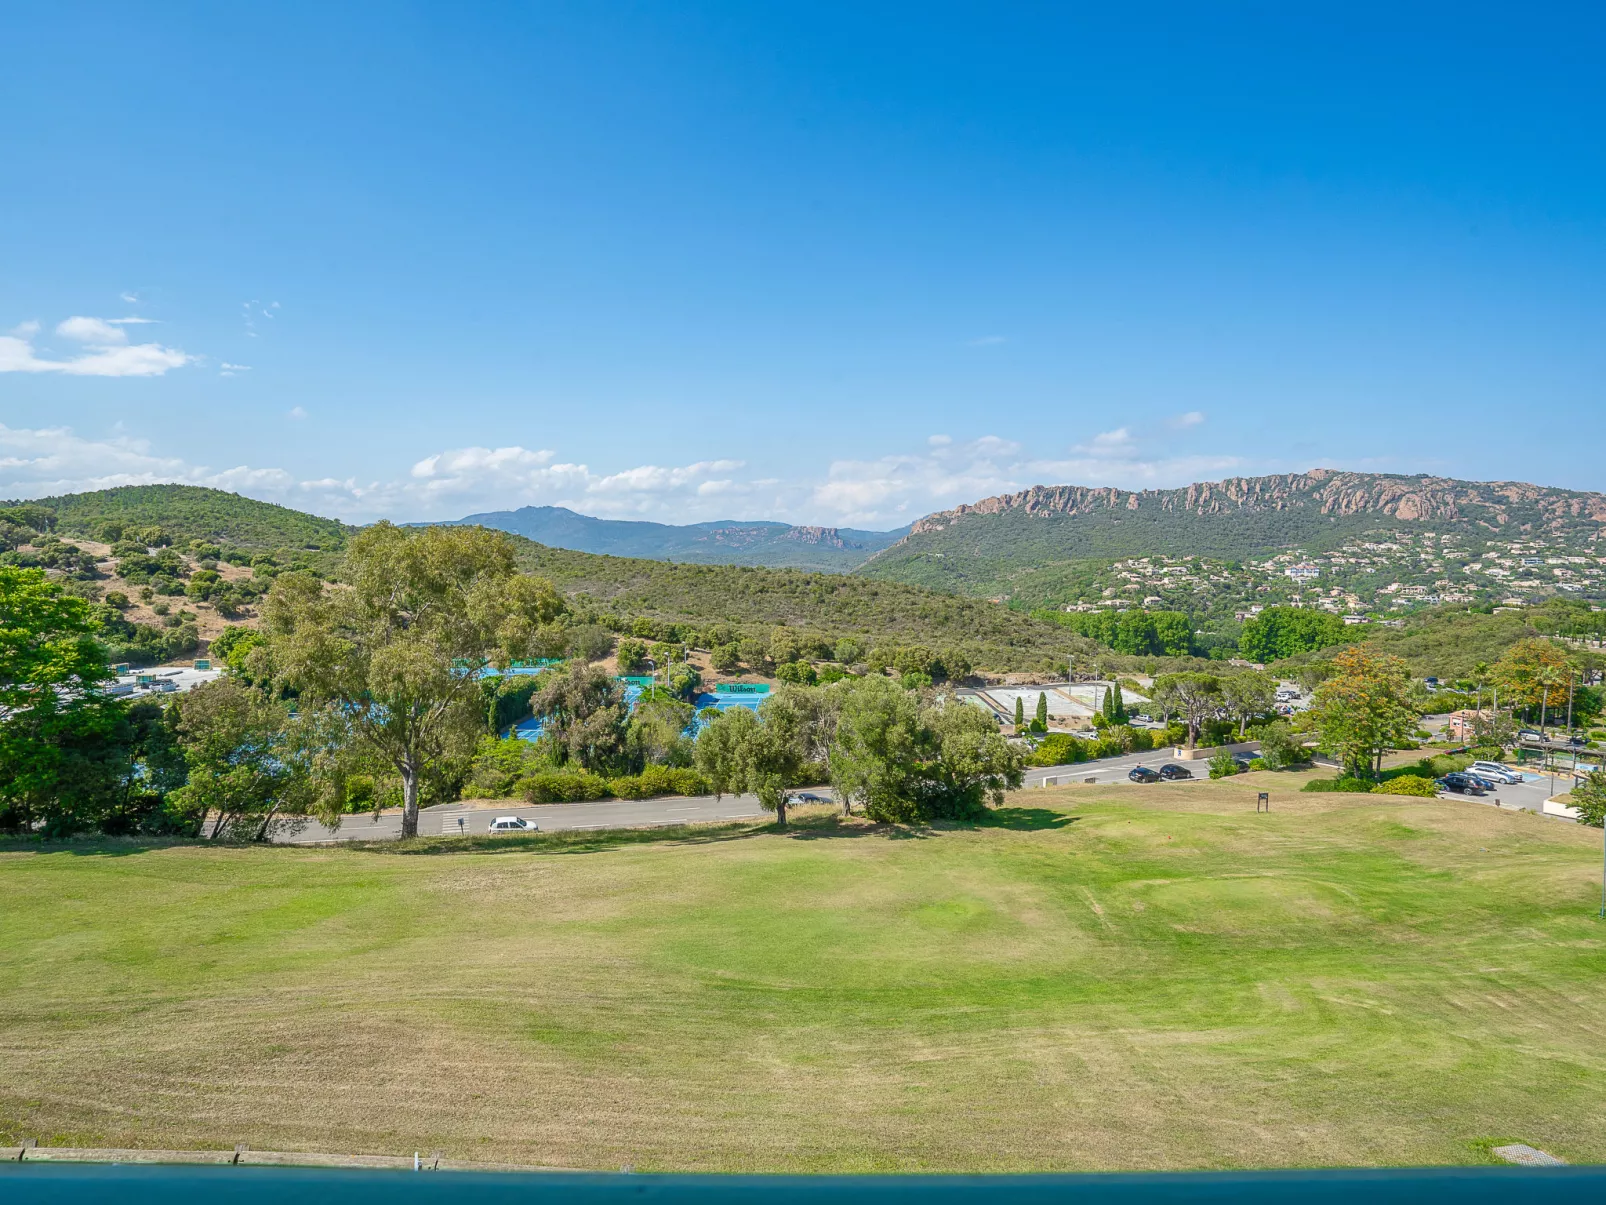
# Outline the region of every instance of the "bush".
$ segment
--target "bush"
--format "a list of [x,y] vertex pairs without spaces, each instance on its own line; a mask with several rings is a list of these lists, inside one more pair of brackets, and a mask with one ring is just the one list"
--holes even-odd
[[1262,749],[1261,757],[1268,769],[1277,770],[1310,761],[1309,751],[1299,742],[1286,724],[1281,722],[1267,724],[1260,734]]
[[799,660],[784,663],[777,667],[775,677],[781,682],[798,685],[814,685],[817,681],[817,674],[813,666],[806,661]]
[[1088,760],[1090,753],[1088,741],[1064,733],[1054,733],[1045,737],[1027,759],[1027,763],[1034,766],[1049,766],[1078,763]]
[[608,781],[599,776],[581,771],[553,771],[528,775],[520,784],[524,797],[532,803],[570,802],[594,800],[608,797],[611,793]]
[[618,672],[625,675],[638,673],[647,667],[647,647],[641,639],[627,638],[618,641],[616,649]]
[[1255,771],[1262,771],[1270,768],[1266,760],[1260,757],[1255,757],[1250,760],[1249,765],[1250,770]]
[[1223,752],[1214,756],[1209,763],[1209,778],[1216,779],[1233,776],[1238,773],[1237,763],[1229,753]]
[[736,641],[717,645],[711,650],[710,663],[713,669],[721,673],[735,673],[741,666],[741,650]]
[[667,795],[698,795],[710,793],[710,787],[706,779],[695,769],[673,767],[662,765],[647,765],[639,775],[615,778],[606,783],[611,793],[620,798],[635,800]]
[[1428,798],[1436,798],[1438,791],[1437,785],[1432,779],[1415,774],[1404,774],[1377,784],[1371,788],[1371,793]]
[[1304,784],[1302,792],[1371,793],[1375,784],[1368,780],[1350,777],[1340,777],[1333,779],[1324,779],[1312,780]]

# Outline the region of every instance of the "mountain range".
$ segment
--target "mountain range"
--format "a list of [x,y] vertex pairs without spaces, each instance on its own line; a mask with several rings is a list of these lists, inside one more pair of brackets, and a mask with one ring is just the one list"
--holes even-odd
[[1585,544],[1606,533],[1606,495],[1512,482],[1481,483],[1426,475],[1393,475],[1317,469],[1303,473],[1232,479],[1161,491],[1042,485],[928,515],[913,524],[908,536],[869,559],[857,573],[952,592],[989,596],[1031,594],[1029,579],[1077,561],[1160,555],[1198,555],[1239,561],[1295,548],[1320,553],[1369,532],[1395,530],[1454,532],[1472,540],[1539,538]]
[[685,525],[594,518],[558,506],[529,506],[514,510],[474,514],[453,522],[502,530],[551,547],[597,554],[693,563],[786,567],[838,572],[848,572],[908,534],[909,528],[885,532],[814,526],[795,526],[777,522],[724,520]]

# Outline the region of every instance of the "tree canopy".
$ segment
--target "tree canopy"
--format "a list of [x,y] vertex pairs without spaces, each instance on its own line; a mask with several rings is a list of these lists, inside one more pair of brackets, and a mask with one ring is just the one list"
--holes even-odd
[[267,646],[253,655],[284,688],[297,693],[302,706],[320,707],[357,742],[394,769],[403,784],[403,835],[416,835],[420,785],[428,771],[453,755],[467,756],[483,727],[482,699],[476,676],[484,669],[541,653],[558,634],[551,625],[566,607],[548,582],[516,572],[513,544],[507,536],[475,527],[398,528],[383,522],[360,532],[347,549],[344,587],[327,588],[309,573],[284,573],[277,578],[262,607]]

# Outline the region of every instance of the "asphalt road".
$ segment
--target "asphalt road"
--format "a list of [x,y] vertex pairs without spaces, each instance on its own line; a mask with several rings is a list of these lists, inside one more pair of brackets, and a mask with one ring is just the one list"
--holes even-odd
[[1056,785],[1081,784],[1091,779],[1100,784],[1129,781],[1127,776],[1131,769],[1140,764],[1157,768],[1168,762],[1183,765],[1192,770],[1196,778],[1207,779],[1209,774],[1208,760],[1177,762],[1170,748],[1063,766],[1028,768],[1023,777],[1023,785],[1028,788],[1043,787],[1045,778],[1058,779]]
[[[690,823],[703,823],[762,818],[766,815],[755,795],[725,796],[720,800],[712,796],[665,798],[638,801],[616,800],[535,805],[500,804],[478,807],[456,804],[438,805],[420,812],[419,835],[484,835],[493,819],[504,816],[518,816],[529,820],[543,831],[643,827]],[[376,822],[371,815],[345,817],[336,830],[311,821],[298,829],[274,833],[275,843],[316,844],[344,841],[399,839],[402,819],[398,811],[382,815]],[[829,788],[812,788],[813,793],[830,798]]]

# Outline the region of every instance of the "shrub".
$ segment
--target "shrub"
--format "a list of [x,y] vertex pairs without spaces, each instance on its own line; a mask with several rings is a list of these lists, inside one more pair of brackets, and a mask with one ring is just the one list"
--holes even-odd
[[1436,784],[1432,779],[1415,774],[1404,774],[1377,784],[1371,788],[1371,793],[1429,798],[1437,797],[1438,789]]
[[1267,725],[1261,733],[1262,757],[1268,769],[1278,770],[1309,761],[1310,755],[1307,749],[1298,741],[1285,723],[1275,722]]
[[1026,761],[1032,766],[1049,766],[1079,763],[1089,758],[1089,742],[1067,734],[1055,733],[1045,737]]
[[606,783],[612,794],[623,799],[642,799],[666,795],[697,795],[709,793],[710,788],[706,779],[695,769],[670,767],[665,765],[647,765],[639,775],[615,778]]
[[739,644],[735,642],[716,645],[711,652],[710,661],[712,668],[721,673],[735,673],[741,666],[741,652]]
[[1350,777],[1340,777],[1332,779],[1322,779],[1312,780],[1304,784],[1302,792],[1371,793],[1375,784],[1368,780]]
[[799,660],[785,663],[777,667],[775,677],[781,682],[798,685],[814,685],[817,681],[817,673],[811,664],[806,661]]
[[534,803],[569,802],[607,798],[611,793],[608,781],[599,776],[581,771],[552,771],[528,775],[520,784],[525,798]]
[[1254,771],[1262,771],[1270,768],[1266,760],[1260,757],[1250,759],[1249,768]]
[[633,674],[645,669],[647,660],[647,647],[641,639],[627,638],[617,641],[616,650],[618,671],[622,674]]
[[1235,775],[1238,771],[1237,763],[1229,753],[1223,752],[1213,757],[1209,763],[1209,778],[1218,779]]

